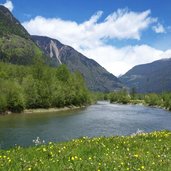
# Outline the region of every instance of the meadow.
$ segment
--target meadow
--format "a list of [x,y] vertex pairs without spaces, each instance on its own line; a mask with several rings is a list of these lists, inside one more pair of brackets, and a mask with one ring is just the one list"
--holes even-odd
[[50,142],[47,144],[36,145],[32,147],[25,148],[18,146],[14,148],[6,150],[0,150],[0,170],[5,171],[18,171],[22,170],[29,171],[33,170],[36,171],[46,171],[51,170],[58,171],[69,170],[80,171],[84,170],[91,171],[89,170],[98,171],[108,171],[113,170],[120,171],[124,171],[128,170],[133,171],[137,171],[141,170],[148,171],[171,171],[171,131],[163,131],[157,131],[150,133],[144,133],[128,136],[100,137],[96,137],[92,138],[84,137],[66,142],[60,143],[54,143]]

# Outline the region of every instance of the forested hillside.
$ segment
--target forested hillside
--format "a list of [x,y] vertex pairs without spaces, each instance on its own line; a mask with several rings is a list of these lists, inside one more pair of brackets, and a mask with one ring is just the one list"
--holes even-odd
[[32,36],[32,37],[35,42],[49,58],[52,66],[58,66],[61,64],[65,64],[71,72],[79,71],[83,76],[86,82],[87,87],[92,91],[108,92],[118,90],[123,88],[124,86],[119,80],[119,79],[109,72],[95,61],[94,60],[87,57],[77,51],[73,48],[69,46],[63,44],[57,40],[48,37],[40,36]]
[[33,64],[33,61],[37,58],[41,58],[45,60],[49,60],[48,59],[32,40],[30,35],[29,34],[20,23],[11,13],[8,9],[1,5],[0,6],[0,61],[16,64],[25,65]]
[[131,89],[132,88],[134,88],[135,91],[139,93],[159,93],[169,91],[171,91],[171,58],[167,58],[169,59],[164,59],[155,61],[151,63],[140,65],[135,66],[119,79],[127,86]]

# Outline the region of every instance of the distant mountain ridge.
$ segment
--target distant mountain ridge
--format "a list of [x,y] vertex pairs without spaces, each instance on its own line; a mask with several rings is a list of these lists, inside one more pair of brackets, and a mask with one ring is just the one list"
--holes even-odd
[[70,70],[70,71],[75,72],[73,71],[78,71],[83,75],[85,79],[89,89],[93,91],[101,91],[106,92],[113,91],[119,89],[123,87],[122,83],[118,80],[119,79],[107,71],[95,61],[86,57],[82,54],[78,52],[73,48],[69,46],[63,44],[57,40],[48,37],[38,36],[32,36],[32,38],[35,42],[43,51],[43,52],[51,58],[51,63],[53,66],[57,66],[61,64],[66,64]]
[[159,93],[165,91],[171,91],[171,58],[167,58],[169,59],[164,59],[155,61],[151,63],[140,65],[138,65],[134,67],[125,74],[124,75],[120,77],[120,80],[127,86],[131,88],[135,88],[137,92],[142,93],[147,93],[154,92]]

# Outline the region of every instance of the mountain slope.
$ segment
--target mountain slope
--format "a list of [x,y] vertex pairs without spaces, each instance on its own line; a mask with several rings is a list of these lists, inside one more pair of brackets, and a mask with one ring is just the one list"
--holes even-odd
[[62,44],[58,41],[50,38],[45,37],[41,37],[35,36],[31,37],[29,34],[16,18],[12,14],[8,9],[1,5],[0,6],[0,61],[11,63],[15,64],[28,65],[32,64],[35,58],[44,59],[53,66],[58,66],[65,63],[72,72],[77,71],[81,72],[84,77],[89,88],[94,91],[102,91],[106,92],[111,91],[122,88],[122,85],[118,79],[114,76],[108,72],[102,67],[98,63],[91,59],[89,59],[80,53],[75,50],[71,47]]
[[1,5],[0,6],[0,60],[6,62],[14,63],[15,64],[30,64],[33,62],[33,58],[36,57],[42,57],[42,52],[32,40],[30,35],[28,33],[20,23],[11,13],[7,8]]
[[121,83],[116,77],[108,72],[101,66],[95,61],[86,57],[82,54],[76,51],[76,50],[69,46],[64,45],[57,40],[46,37],[38,36],[32,36],[32,38],[37,44],[44,52],[47,55],[51,58],[52,64],[52,65],[57,66],[61,64],[66,64],[70,70],[70,71],[74,72],[75,71],[79,71],[84,77],[89,88],[93,91],[101,91],[106,92],[111,91],[122,88],[123,85]]
[[142,93],[156,92],[171,91],[171,57],[170,59],[166,59],[155,61],[151,63],[140,65],[134,67],[130,70],[124,75],[120,78],[121,81],[131,88],[135,88],[137,92]]

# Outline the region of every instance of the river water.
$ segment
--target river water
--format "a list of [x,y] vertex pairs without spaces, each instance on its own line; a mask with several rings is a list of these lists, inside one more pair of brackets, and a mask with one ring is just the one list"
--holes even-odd
[[148,132],[156,130],[161,130],[166,129],[171,130],[171,112],[160,109],[141,106],[139,105],[128,105],[110,104],[109,102],[101,101],[96,104],[83,109],[75,110],[64,112],[43,113],[23,114],[15,114],[3,116],[0,116],[0,148],[9,148],[15,145],[27,146],[34,145],[32,141],[38,137],[46,142],[52,141],[54,142],[67,141],[72,139],[81,137],[86,136],[90,137],[97,136],[127,135],[134,133],[139,129]]

